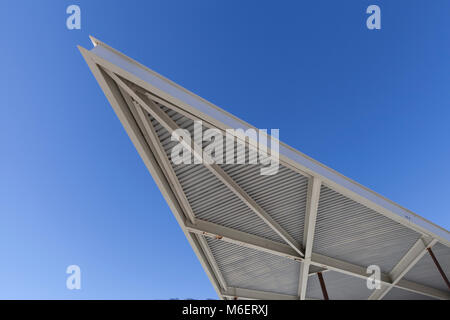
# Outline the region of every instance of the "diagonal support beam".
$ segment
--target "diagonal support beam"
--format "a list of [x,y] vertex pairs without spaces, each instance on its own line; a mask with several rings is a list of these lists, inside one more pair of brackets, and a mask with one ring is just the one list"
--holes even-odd
[[450,283],[444,271],[440,265],[431,248],[432,247],[428,247],[427,249],[434,263],[442,277],[448,288],[450,289]]
[[380,289],[377,289],[370,295],[369,300],[379,300],[386,296],[386,295],[402,278],[408,271],[412,269],[415,264],[427,253],[427,249],[432,247],[437,241],[436,239],[427,239],[423,237],[417,240],[417,241],[389,273],[389,277],[391,280],[391,284],[381,284]]
[[304,254],[304,259],[302,263],[300,268],[298,292],[301,301],[306,299],[306,292],[312,251],[316,221],[318,207],[320,195],[321,183],[320,179],[316,177],[312,177],[309,181],[308,187],[307,204],[306,203],[305,221],[303,237]]
[[108,70],[105,70],[112,79],[116,82],[118,86],[125,90],[141,107],[153,117],[168,131],[174,134],[178,141],[198,159],[200,159],[209,170],[255,213],[289,245],[303,257],[303,253],[298,242],[283,229],[276,221],[272,219],[268,213],[264,210],[218,165],[213,163],[212,159],[205,158],[206,155],[201,154],[198,150],[203,150],[193,142],[193,146],[190,145],[183,141],[182,137],[176,135],[176,130],[181,128],[163,111],[150,100],[140,96],[135,92],[123,81],[116,75]]
[[318,272],[317,275],[319,279],[320,285],[322,292],[324,300],[329,300],[329,298],[325,283],[323,276],[321,272]]

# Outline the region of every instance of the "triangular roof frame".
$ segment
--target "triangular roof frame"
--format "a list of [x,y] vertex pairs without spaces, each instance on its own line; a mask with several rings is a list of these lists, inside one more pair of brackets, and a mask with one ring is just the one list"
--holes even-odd
[[[282,244],[208,222],[196,219],[187,202],[175,175],[170,170],[170,163],[164,158],[153,133],[141,116],[143,111],[152,112],[155,117],[172,129],[174,124],[164,117],[164,113],[158,114],[153,103],[161,104],[191,119],[200,119],[208,126],[221,130],[242,128],[246,129],[254,127],[158,74],[91,36],[94,47],[91,51],[80,47],[80,51],[169,205],[220,298],[279,299],[305,299],[307,282],[311,270],[310,265],[323,269],[335,271],[366,279],[366,266],[360,266],[311,252],[321,184],[324,185],[394,221],[422,235],[414,245],[396,265],[394,269],[381,277],[382,289],[376,290],[370,298],[379,300],[395,287],[439,299],[450,299],[450,294],[434,288],[402,279],[405,274],[424,256],[428,249],[438,242],[450,248],[450,233],[445,229],[402,207],[281,142],[279,153],[281,164],[309,178],[307,207],[303,243],[303,247],[293,239],[274,221],[235,183],[219,172],[215,172],[248,206],[274,230],[279,234],[286,244]],[[203,236],[210,236],[302,262],[299,281],[299,291],[297,296],[284,295],[228,286]],[[143,96],[136,88],[143,88],[147,93]]]

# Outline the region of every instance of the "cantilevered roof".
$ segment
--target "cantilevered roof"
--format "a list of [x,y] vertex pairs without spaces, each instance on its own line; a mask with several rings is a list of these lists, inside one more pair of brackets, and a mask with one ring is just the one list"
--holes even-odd
[[[194,121],[201,120],[205,128],[216,128],[225,136],[225,129],[248,129],[253,127],[232,115],[93,38],[94,49],[88,50],[78,47],[133,143],[169,205],[220,298],[227,299],[320,299],[324,297],[319,276],[321,275],[330,299],[450,299],[450,289],[444,279],[450,272],[450,232],[351,180],[283,143],[279,147],[280,166],[276,175],[260,175],[260,165],[212,164],[175,164],[171,159],[171,148],[177,143],[171,140],[172,131],[180,128],[194,132]],[[381,268],[381,289],[369,290],[366,285],[367,269],[372,264]],[[430,253],[430,247],[441,268],[440,272]],[[248,147],[257,142],[250,140],[246,142]]]

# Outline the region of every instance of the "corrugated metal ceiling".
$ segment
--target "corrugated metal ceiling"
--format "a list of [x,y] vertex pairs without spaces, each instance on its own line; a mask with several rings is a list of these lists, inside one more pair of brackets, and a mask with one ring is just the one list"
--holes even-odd
[[226,281],[228,286],[292,295],[297,295],[299,274],[300,266],[300,262],[295,261],[278,256],[214,239],[207,239],[210,248]]
[[389,272],[419,238],[419,234],[344,196],[326,186],[322,186],[319,203],[313,251],[322,254],[341,259],[361,266],[377,265],[385,272]]

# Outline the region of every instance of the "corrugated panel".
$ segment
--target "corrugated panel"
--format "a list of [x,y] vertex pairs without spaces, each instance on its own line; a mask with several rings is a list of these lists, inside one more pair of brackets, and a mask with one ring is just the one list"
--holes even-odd
[[298,287],[300,263],[296,261],[256,250],[251,249],[222,241],[207,238],[207,242],[222,273],[228,286],[292,295],[298,295]]
[[285,167],[280,166],[278,173],[274,175],[264,176],[260,174],[258,166],[226,165],[222,165],[223,169],[229,174],[231,178],[235,181],[285,230],[300,243],[302,243],[304,226],[304,215],[306,208],[306,202],[308,183],[307,178]]
[[322,254],[363,266],[377,265],[385,272],[389,272],[418,239],[420,235],[396,222],[354,201],[327,187],[322,186],[320,196],[313,251]]
[[224,185],[207,169],[201,165],[188,165],[176,167],[176,170],[179,180],[194,213],[198,218],[262,237],[279,242],[284,242],[270,227],[251,210],[233,193]]
[[[207,169],[202,165],[175,165],[171,162],[188,200],[195,214],[198,218],[279,242],[284,241]],[[235,165],[220,165],[267,213],[300,243],[303,236],[303,226],[308,182],[307,178],[281,165],[278,173],[270,176],[264,176],[260,174],[260,165]],[[176,142],[170,141],[170,135],[156,120],[151,119],[168,156]],[[188,130],[193,136],[193,121],[173,111],[163,107],[166,113],[182,128]]]
[[392,288],[386,295],[383,299],[386,300],[435,300],[433,298],[419,294],[405,290],[397,288]]
[[[450,291],[443,279],[432,259],[428,252],[421,259],[404,277],[407,281],[408,280],[436,288],[445,291]],[[432,247],[432,250],[441,267],[447,276],[450,277],[450,249],[447,247],[439,243],[438,243]]]
[[[337,272],[332,271],[322,272],[328,295],[330,300],[367,300],[372,291],[368,289],[365,280]],[[323,296],[319,280],[317,275],[310,275],[308,280],[306,296],[309,298],[319,299],[323,299]]]

